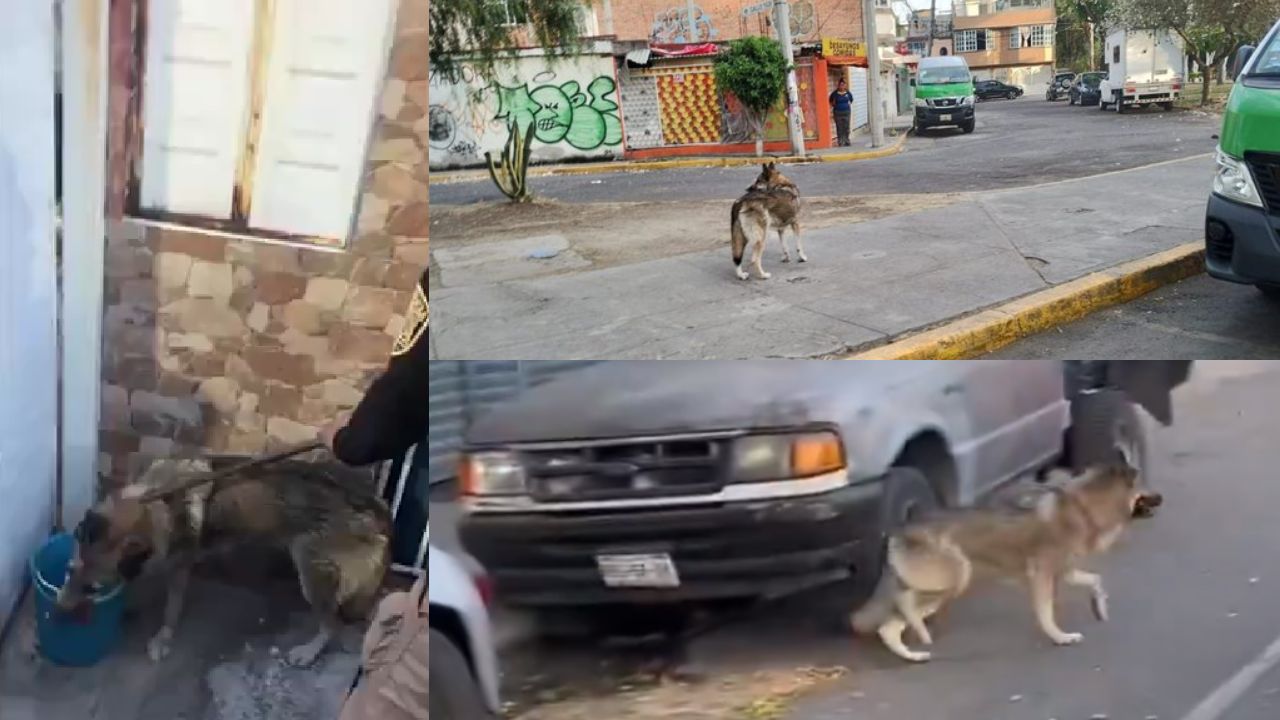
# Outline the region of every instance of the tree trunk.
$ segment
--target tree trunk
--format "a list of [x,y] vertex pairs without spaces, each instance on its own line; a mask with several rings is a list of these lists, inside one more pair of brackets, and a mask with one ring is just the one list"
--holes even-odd
[[1218,65],[1216,82],[1219,87],[1225,84],[1225,76],[1227,73],[1227,66],[1231,55],[1234,55],[1234,51],[1226,57],[1224,57]]
[[1088,22],[1086,25],[1089,37],[1089,55],[1088,66],[1091,71],[1096,69],[1096,51],[1095,47],[1096,31],[1094,23]]
[[764,143],[763,134],[757,130],[755,141],[755,152],[757,157],[762,157],[764,153]]
[[1202,69],[1201,86],[1201,95],[1200,106],[1207,106],[1209,97],[1211,78],[1214,68],[1214,64],[1208,62],[1207,58],[1199,63]]

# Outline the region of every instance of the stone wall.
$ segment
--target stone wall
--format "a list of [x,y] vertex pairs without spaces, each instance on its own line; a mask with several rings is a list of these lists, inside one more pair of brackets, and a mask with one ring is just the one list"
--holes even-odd
[[367,167],[357,234],[346,250],[340,252],[136,225],[128,220],[109,223],[106,267],[100,472],[115,479],[126,477],[143,459],[189,449],[256,454],[271,446],[313,438],[319,426],[359,401],[364,387],[385,364],[416,283],[427,263],[428,0],[400,0],[395,42],[381,99],[380,116]]
[[[619,40],[647,40],[666,43],[689,42],[696,36],[689,30],[689,4],[680,0],[612,0],[611,4],[614,33]],[[809,42],[825,37],[859,40],[863,38],[861,0],[793,0],[790,4],[795,40]],[[768,29],[762,27],[761,20],[768,14],[742,19],[740,13],[743,8],[757,4],[756,0],[696,0],[693,9],[693,23],[697,31],[696,39],[700,42],[714,41],[723,42],[747,35],[768,34]],[[604,3],[596,2],[594,7],[597,18],[602,20]]]

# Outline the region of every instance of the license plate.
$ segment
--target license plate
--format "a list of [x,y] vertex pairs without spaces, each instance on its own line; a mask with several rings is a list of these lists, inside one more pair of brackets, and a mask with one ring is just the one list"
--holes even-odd
[[953,118],[951,114],[941,114],[940,116],[940,120],[943,121],[949,121]]
[[674,588],[679,586],[680,582],[674,562],[667,553],[659,554],[641,554],[597,555],[596,560],[604,584],[609,587],[620,587]]

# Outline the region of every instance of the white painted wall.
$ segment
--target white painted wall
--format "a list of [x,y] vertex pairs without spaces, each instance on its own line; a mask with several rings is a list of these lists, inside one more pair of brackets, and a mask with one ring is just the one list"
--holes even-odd
[[[430,108],[430,168],[484,166],[484,152],[500,155],[508,137],[508,123],[515,119],[523,129],[531,120],[538,125],[532,156],[533,162],[553,162],[571,159],[607,159],[621,157],[623,149],[616,75],[612,55],[582,55],[551,62],[543,56],[526,56],[515,59],[500,69],[498,83],[503,89],[486,88],[469,70],[460,84],[448,84],[433,71],[429,86]],[[476,89],[482,91],[478,100],[472,95]]]
[[47,535],[53,523],[57,446],[56,282],[54,248],[54,68],[55,46],[53,6],[46,0],[8,0],[0,30],[0,499],[0,627],[6,621],[25,582],[26,561]]

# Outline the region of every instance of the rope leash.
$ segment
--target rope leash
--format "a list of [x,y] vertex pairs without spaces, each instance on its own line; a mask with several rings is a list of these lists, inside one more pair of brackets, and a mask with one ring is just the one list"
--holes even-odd
[[282,450],[255,458],[229,467],[171,482],[145,492],[138,499],[144,503],[184,492],[194,487],[205,484],[261,466],[270,464],[308,452],[326,447],[324,443],[318,440],[314,440],[288,447]]

